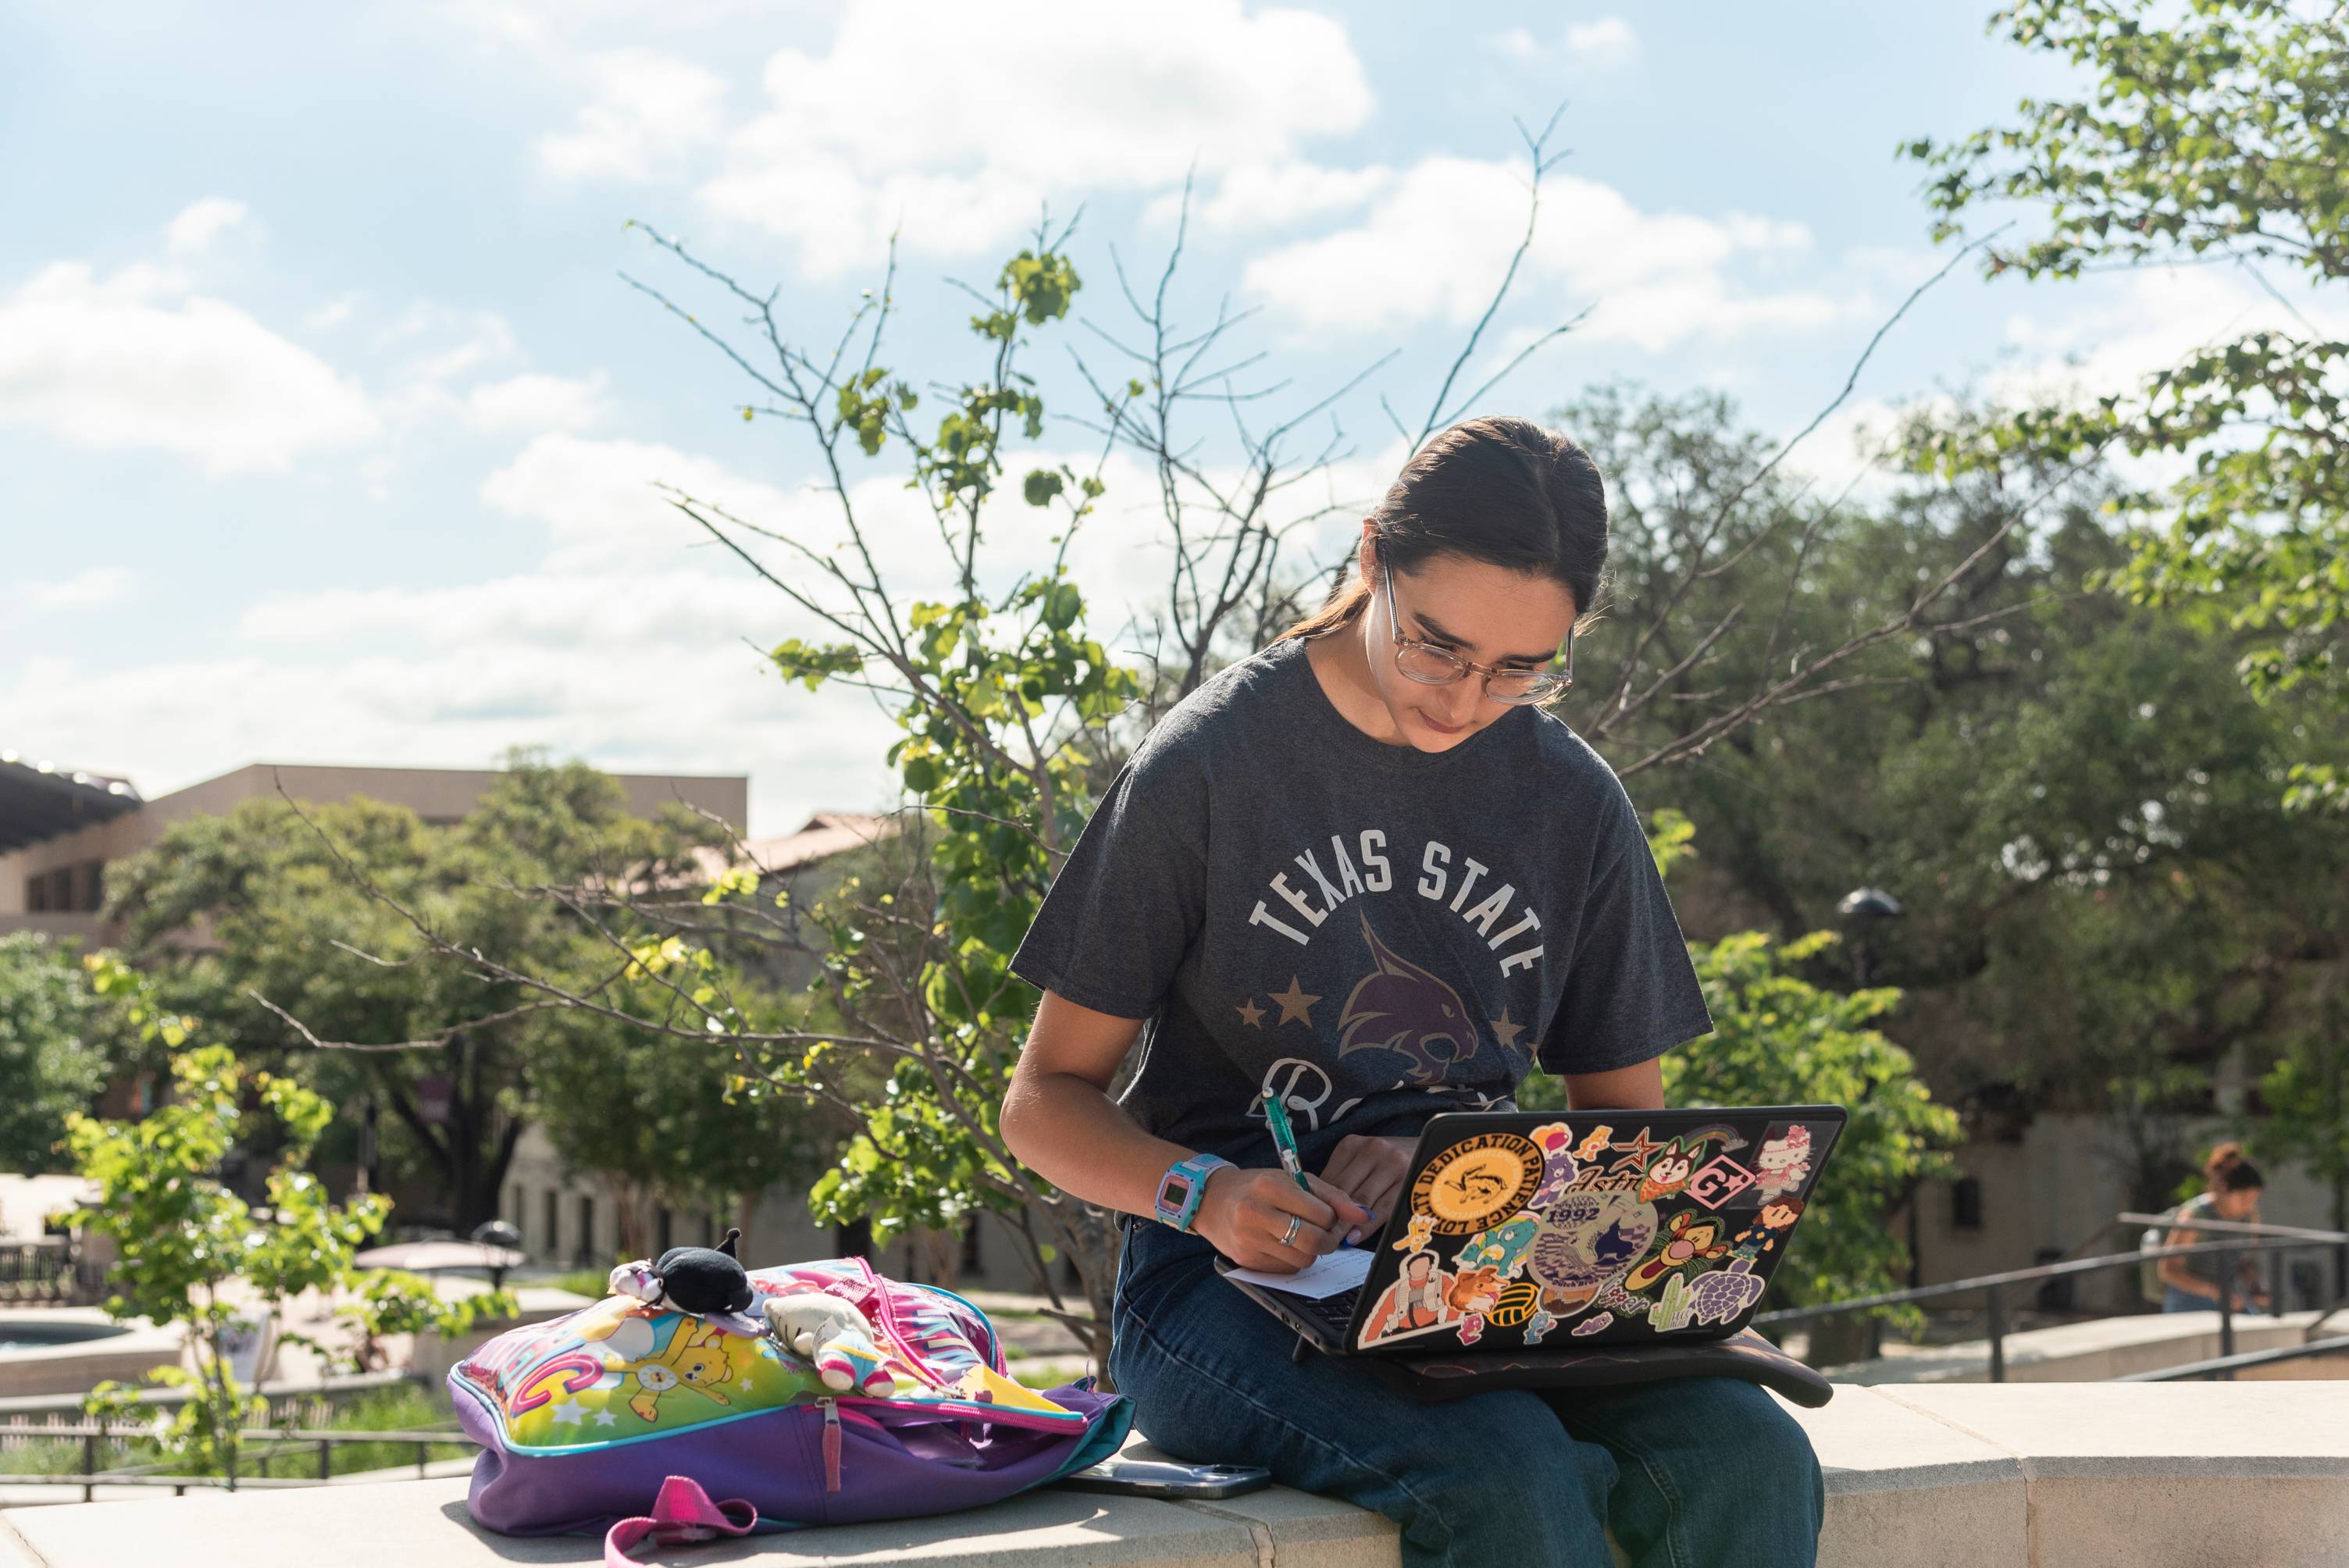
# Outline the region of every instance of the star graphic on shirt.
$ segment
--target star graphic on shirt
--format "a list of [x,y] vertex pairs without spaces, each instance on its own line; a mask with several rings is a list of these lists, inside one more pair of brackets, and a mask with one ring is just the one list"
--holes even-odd
[[576,1426],[581,1423],[585,1415],[584,1408],[574,1402],[565,1402],[557,1408],[552,1418],[556,1422]]
[[1510,1017],[1508,1010],[1506,1006],[1499,1019],[1490,1020],[1498,1042],[1503,1047],[1513,1047],[1517,1037],[1525,1031],[1525,1025],[1514,1022]]
[[745,1392],[751,1391],[754,1386],[752,1380],[747,1377],[739,1380],[737,1384],[738,1388]]
[[1264,1010],[1255,1005],[1252,998],[1237,1008],[1243,1021],[1250,1027],[1259,1027]]
[[1293,975],[1290,987],[1284,993],[1270,993],[1268,999],[1278,1005],[1281,1013],[1280,1023],[1298,1021],[1311,1026],[1309,1009],[1311,1004],[1320,999],[1319,995],[1303,993],[1299,978]]
[[616,1414],[607,1408],[598,1412],[594,1418],[594,1423],[600,1427],[612,1427],[616,1425]]

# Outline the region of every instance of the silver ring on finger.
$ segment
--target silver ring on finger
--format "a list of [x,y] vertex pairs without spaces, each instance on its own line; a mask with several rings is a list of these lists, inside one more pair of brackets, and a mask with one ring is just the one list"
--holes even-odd
[[1280,1240],[1282,1245],[1293,1245],[1297,1243],[1301,1228],[1301,1217],[1292,1214],[1289,1218],[1288,1224]]

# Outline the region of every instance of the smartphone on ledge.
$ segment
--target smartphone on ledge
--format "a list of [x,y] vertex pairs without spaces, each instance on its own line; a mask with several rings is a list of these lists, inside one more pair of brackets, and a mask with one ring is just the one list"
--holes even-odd
[[1054,1485],[1074,1490],[1168,1499],[1210,1499],[1228,1497],[1258,1491],[1271,1484],[1270,1471],[1259,1467],[1186,1464],[1175,1461],[1116,1457],[1060,1479]]

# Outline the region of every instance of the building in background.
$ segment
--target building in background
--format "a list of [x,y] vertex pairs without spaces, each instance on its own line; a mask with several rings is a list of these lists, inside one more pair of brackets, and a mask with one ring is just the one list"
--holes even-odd
[[[198,815],[227,813],[247,799],[283,792],[299,800],[328,804],[361,797],[407,808],[436,826],[458,822],[474,807],[498,777],[492,770],[255,763],[150,801],[126,779],[26,762],[0,751],[0,934],[25,929],[98,946],[119,936],[103,917],[108,867],[155,842],[171,824]],[[606,1267],[618,1248],[618,1211],[595,1172],[570,1171],[540,1129],[530,1125],[517,1141],[501,1196],[501,1216],[516,1226],[535,1263]],[[703,851],[700,870],[712,882],[731,864],[758,866],[762,894],[788,892],[794,904],[810,904],[840,877],[842,855],[895,834],[898,820],[885,815],[825,810],[787,835],[741,841],[738,851]],[[754,1261],[761,1264],[869,1250],[860,1227],[817,1227],[801,1191],[778,1187],[749,1197],[732,1214],[660,1212],[654,1228],[661,1246],[713,1241],[729,1223],[745,1227]],[[671,802],[686,803],[747,834],[746,776],[619,775],[630,811],[650,817]],[[962,1278],[1018,1289],[1029,1283],[1009,1274],[1013,1252],[974,1233],[949,1248]],[[939,1237],[887,1261],[902,1274],[933,1277],[945,1270]],[[770,965],[775,983],[796,989],[816,978],[815,956],[787,952]],[[112,1114],[140,1114],[144,1103],[117,1092],[106,1109]]]
[[[255,763],[148,801],[125,779],[25,762],[14,751],[0,751],[0,934],[25,929],[99,944],[115,939],[102,918],[107,866],[151,844],[174,822],[202,814],[226,814],[246,799],[284,792],[299,800],[330,804],[360,797],[409,809],[429,823],[451,824],[466,816],[499,776],[492,770]],[[616,774],[632,812],[649,817],[672,801],[715,815],[739,834],[747,831],[748,776]]]

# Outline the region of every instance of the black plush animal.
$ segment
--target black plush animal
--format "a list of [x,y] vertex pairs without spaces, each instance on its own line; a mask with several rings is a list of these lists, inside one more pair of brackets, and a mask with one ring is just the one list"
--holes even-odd
[[669,1303],[681,1310],[700,1315],[747,1310],[755,1296],[745,1269],[734,1253],[740,1230],[730,1228],[718,1248],[678,1247],[664,1253],[652,1267]]
[[[610,1291],[638,1299],[656,1310],[683,1311],[708,1317],[744,1313],[754,1299],[754,1292],[734,1250],[740,1232],[730,1227],[718,1248],[681,1247],[666,1251],[657,1262],[640,1260],[617,1266],[609,1274]],[[753,1334],[760,1331],[751,1326],[741,1331]]]

